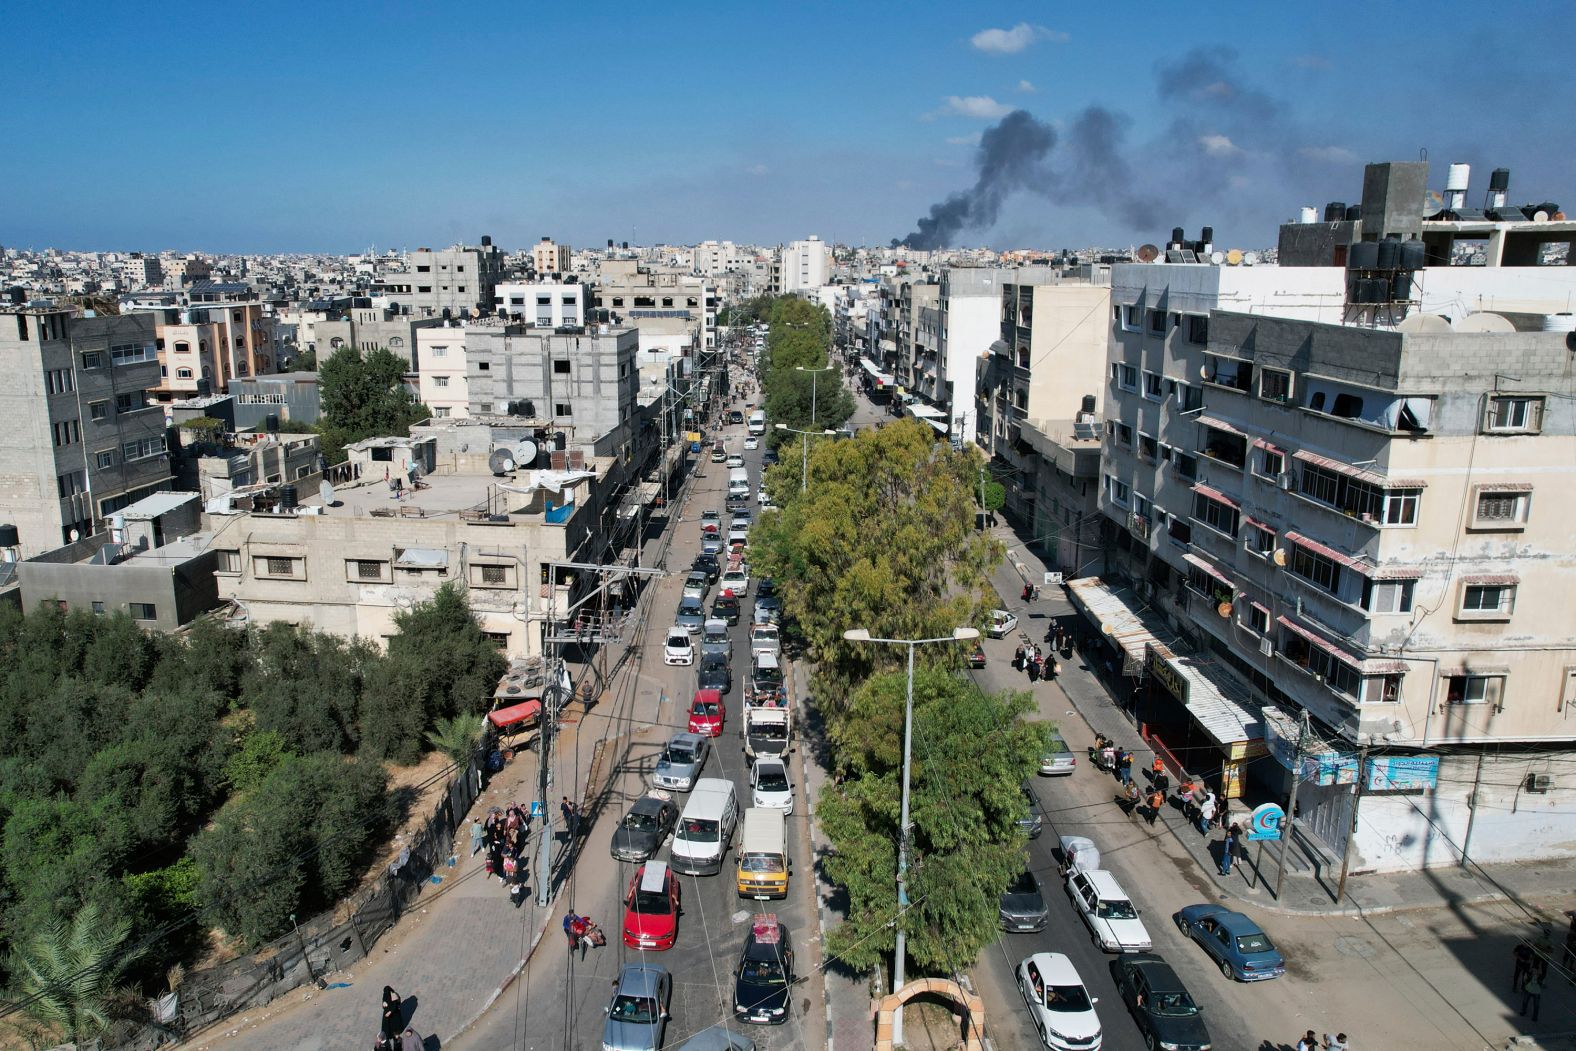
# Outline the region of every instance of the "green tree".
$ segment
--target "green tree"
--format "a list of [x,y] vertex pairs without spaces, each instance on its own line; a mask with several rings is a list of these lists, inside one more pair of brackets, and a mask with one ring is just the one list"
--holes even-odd
[[258,728],[278,732],[295,751],[303,755],[320,750],[351,751],[359,739],[357,721],[365,670],[379,661],[375,652],[366,642],[351,641],[276,621],[255,633],[256,670],[243,686],[243,702],[255,715]]
[[315,349],[310,349],[299,353],[293,358],[281,364],[280,371],[285,373],[300,371],[308,372],[317,370],[317,357]]
[[463,768],[469,761],[476,748],[483,727],[484,717],[479,713],[463,713],[450,718],[441,718],[436,721],[436,728],[426,734],[427,740],[435,749],[444,753],[459,767]]
[[141,1008],[134,990],[118,983],[124,974],[139,958],[143,950],[128,944],[131,927],[129,920],[108,918],[96,904],[78,909],[70,921],[56,921],[17,945],[9,962],[25,1012],[42,1025],[79,1045],[105,1032],[115,1021],[136,1016]]
[[[821,441],[811,447],[809,486],[800,492],[798,459],[790,456],[767,473],[768,486],[782,510],[764,516],[751,533],[752,564],[780,585],[788,618],[808,640],[818,662],[817,691],[822,707],[834,711],[855,685],[879,667],[894,667],[898,656],[881,647],[846,642],[841,635],[850,627],[866,627],[875,635],[899,638],[935,637],[964,624],[981,625],[991,604],[988,571],[1001,557],[1000,545],[974,528],[975,500],[970,490],[978,474],[978,452],[958,452],[935,442],[924,424],[910,420],[859,433],[853,440]],[[919,652],[919,662],[958,665],[963,648],[926,647]]]
[[319,368],[319,389],[323,418],[323,454],[331,464],[345,459],[344,446],[374,436],[407,435],[410,427],[431,415],[430,410],[419,402],[403,382],[409,363],[382,347],[364,354],[351,349],[344,349],[330,356]]
[[246,718],[245,725],[239,736],[239,745],[226,763],[224,779],[234,793],[239,794],[247,792],[261,784],[280,763],[294,755],[282,734],[275,730],[260,730],[255,727],[255,719],[245,712]]
[[[986,694],[973,683],[944,670],[917,671],[914,684],[914,768],[911,783],[911,838],[908,887],[910,907],[901,918],[913,962],[926,972],[944,974],[969,965],[996,936],[998,897],[1023,863],[1024,836],[1015,823],[1025,810],[1019,786],[1031,776],[1049,738],[1049,724],[1027,721],[1033,702],[1023,693]],[[854,692],[847,710],[833,721],[829,733],[842,783],[823,793],[818,805],[832,848],[827,859],[827,874],[849,892],[848,920],[829,935],[829,948],[855,967],[869,967],[894,950],[896,847],[900,813],[902,736],[906,675],[893,672],[872,678]]]

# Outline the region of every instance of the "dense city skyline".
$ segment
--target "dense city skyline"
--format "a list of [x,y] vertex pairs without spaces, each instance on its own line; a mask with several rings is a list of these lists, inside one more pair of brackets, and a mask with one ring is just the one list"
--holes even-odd
[[[1430,158],[1514,170],[1513,198],[1559,199],[1576,137],[1547,105],[1560,71],[1557,34],[1512,31],[1559,18],[1554,4],[1527,2],[1492,10],[1449,3],[1430,7],[1431,31],[1406,10],[1344,4],[1301,13],[1228,5],[1204,11],[1156,9],[1118,28],[1099,12],[916,5],[892,14],[813,6],[779,10],[765,34],[759,14],[719,8],[675,18],[640,8],[624,12],[615,31],[577,11],[532,11],[530,23],[500,24],[510,12],[433,23],[412,7],[359,11],[295,7],[225,10],[172,6],[131,16],[107,9],[96,20],[31,8],[7,15],[11,32],[36,44],[13,55],[1,128],[24,149],[0,180],[9,208],[0,239],[6,246],[228,252],[340,252],[446,244],[490,233],[499,244],[524,247],[545,233],[573,243],[693,243],[710,237],[771,244],[814,232],[828,240],[876,246],[907,235],[934,204],[980,183],[979,136],[1020,109],[1041,129],[1040,151],[952,236],[957,245],[1052,247],[1156,240],[1174,225],[1213,225],[1223,243],[1265,246],[1294,203],[1357,197],[1364,161]],[[56,47],[69,41],[75,61],[63,67]]]

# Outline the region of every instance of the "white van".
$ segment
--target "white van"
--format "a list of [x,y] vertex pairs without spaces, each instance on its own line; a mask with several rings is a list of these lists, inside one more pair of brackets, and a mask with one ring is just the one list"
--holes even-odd
[[718,778],[700,778],[695,784],[680,816],[672,838],[670,866],[675,872],[690,875],[711,875],[721,872],[723,860],[738,822],[738,809],[735,791],[731,781]]
[[747,467],[730,468],[728,486],[728,492],[730,496],[748,497],[750,490],[750,486]]
[[783,810],[752,807],[745,811],[743,838],[737,857],[737,888],[739,896],[757,899],[786,898],[790,874],[785,837],[785,815]]
[[765,414],[763,410],[756,410],[749,415],[748,420],[748,433],[754,435],[759,436],[764,435],[765,429]]

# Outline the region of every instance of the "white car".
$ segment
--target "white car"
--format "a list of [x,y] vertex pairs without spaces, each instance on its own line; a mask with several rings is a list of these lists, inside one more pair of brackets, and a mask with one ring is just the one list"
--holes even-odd
[[1067,880],[1067,890],[1076,910],[1089,928],[1100,948],[1108,952],[1147,952],[1152,950],[1152,940],[1139,916],[1138,910],[1110,872],[1101,868],[1089,871],[1070,871]]
[[757,490],[757,501],[760,507],[764,510],[770,509],[776,506],[769,495],[763,487]]
[[682,628],[669,628],[664,645],[663,657],[665,665],[682,665],[687,666],[693,664],[695,657],[693,641],[688,631]]
[[782,759],[774,756],[762,756],[754,762],[751,772],[752,806],[758,808],[782,810],[785,815],[792,815],[794,806],[794,792],[788,768]]
[[756,450],[759,446],[759,437],[751,435],[745,439],[743,448],[748,451]]
[[1062,953],[1037,953],[1020,961],[1016,971],[1016,980],[1040,1039],[1046,1046],[1064,1051],[1098,1051],[1102,1043],[1101,1025],[1094,1008],[1097,998],[1090,996],[1070,959]]
[[747,594],[749,583],[748,569],[731,567],[722,574],[720,586],[723,590],[731,590],[735,596],[742,600]]
[[991,621],[986,633],[989,637],[999,639],[1005,637],[1017,628],[1018,620],[1015,614],[1005,610],[995,609],[990,612]]
[[752,657],[758,653],[769,653],[780,655],[781,646],[779,629],[776,624],[766,623],[755,623],[752,627],[750,633],[750,649]]
[[726,465],[729,469],[740,468],[744,468],[744,463],[742,455],[735,453],[728,456],[726,461]]

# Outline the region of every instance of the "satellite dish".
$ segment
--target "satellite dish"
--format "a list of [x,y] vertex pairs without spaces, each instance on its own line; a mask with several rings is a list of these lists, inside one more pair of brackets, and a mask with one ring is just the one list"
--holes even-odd
[[1273,560],[1277,566],[1284,567],[1287,559],[1286,553],[1284,548],[1279,548],[1274,551],[1273,556]]
[[319,491],[321,502],[324,507],[331,507],[336,506],[336,494],[331,484],[326,480],[320,483]]
[[69,531],[69,538],[70,542],[75,543],[79,541],[81,537],[80,531],[74,528]]
[[1200,366],[1200,377],[1207,380],[1211,378],[1211,372],[1207,363]]
[[1244,259],[1244,253],[1238,249],[1229,249],[1226,254],[1226,261],[1228,265],[1235,266],[1241,265]]
[[489,468],[495,476],[503,476],[516,468],[511,449],[496,449],[489,456]]
[[1233,608],[1231,602],[1222,602],[1217,608],[1218,614],[1223,618],[1229,618]]
[[523,439],[514,446],[513,455],[516,464],[527,466],[535,463],[538,455],[538,447],[535,442],[529,439]]
[[1259,262],[1259,257],[1257,253],[1252,251],[1244,252],[1242,259],[1243,265],[1252,266]]
[[1140,246],[1137,250],[1137,257],[1140,262],[1148,263],[1153,261],[1159,257],[1161,251],[1157,246],[1147,243]]
[[1218,251],[1214,251],[1209,254],[1209,259],[1211,263],[1218,266],[1222,264],[1226,261],[1226,257],[1225,253]]

